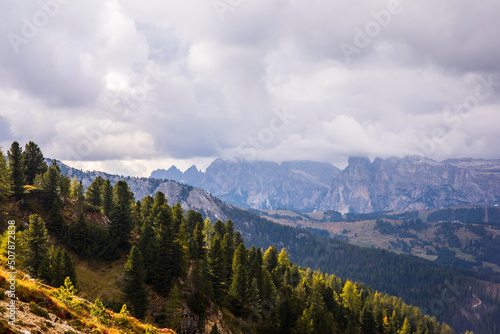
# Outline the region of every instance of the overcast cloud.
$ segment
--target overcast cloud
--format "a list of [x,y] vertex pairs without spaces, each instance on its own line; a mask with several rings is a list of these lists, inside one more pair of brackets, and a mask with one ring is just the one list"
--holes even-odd
[[24,144],[31,139],[40,145],[46,156],[66,161],[74,166],[132,175],[148,175],[155,168],[168,168],[173,162],[183,170],[194,163],[203,168],[217,157],[259,159],[276,161],[306,159],[330,162],[342,168],[349,156],[359,155],[388,157],[418,154],[439,160],[456,157],[500,158],[500,2],[493,0],[359,1],[339,0],[296,1],[290,0],[150,1],[56,0],[26,1],[0,0],[0,145],[7,149],[14,139]]

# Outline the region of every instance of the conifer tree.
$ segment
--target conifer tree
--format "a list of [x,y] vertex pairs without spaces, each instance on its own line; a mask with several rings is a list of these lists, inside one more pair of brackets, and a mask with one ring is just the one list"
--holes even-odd
[[139,218],[141,226],[144,225],[147,220],[151,220],[152,207],[154,202],[154,200],[152,196],[148,195],[149,196],[144,197],[140,208],[140,213]]
[[226,267],[226,263],[225,254],[221,241],[218,234],[216,234],[212,241],[212,244],[208,254],[208,264],[209,268],[210,278],[212,285],[215,300],[219,306],[224,305],[225,299],[225,280],[227,276],[225,271]]
[[391,333],[393,333],[397,334],[397,333],[399,329],[399,319],[397,315],[396,310],[393,310],[393,312],[390,321],[390,325]]
[[0,221],[4,219],[5,214],[4,212],[7,208],[6,204],[8,200],[12,193],[12,181],[10,171],[7,166],[7,162],[0,146]]
[[32,275],[36,275],[45,255],[48,250],[48,237],[47,230],[45,227],[45,223],[37,214],[29,216],[29,228],[25,234],[25,243],[26,243],[28,252],[26,262],[30,272]]
[[109,317],[103,304],[99,299],[96,299],[94,305],[91,307],[90,312],[91,316],[95,318],[96,320],[102,324],[107,324],[109,320]]
[[182,310],[182,293],[181,289],[177,283],[172,289],[169,295],[168,300],[163,307],[163,311],[159,318],[161,318],[160,322],[162,326],[176,330],[180,327],[182,318],[182,314],[178,311]]
[[311,307],[307,308],[306,307],[297,321],[297,323],[293,333],[296,334],[314,334],[315,332],[315,325],[313,316],[312,311],[312,304]]
[[67,244],[71,246],[78,254],[83,255],[91,241],[90,239],[89,230],[85,216],[84,212],[80,211],[77,218],[76,222],[75,222],[69,226],[66,235],[66,240]]
[[171,207],[172,217],[173,227],[172,227],[174,235],[178,232],[181,225],[184,221],[184,212],[179,202],[175,206]]
[[225,233],[228,233],[233,240],[234,238],[234,225],[232,221],[233,220],[228,219],[226,222],[225,227]]
[[171,228],[172,224],[170,208],[167,203],[163,204],[153,222],[154,230],[155,229],[153,262],[152,267],[152,282],[155,289],[159,294],[166,296],[170,290],[172,284],[172,280],[179,264],[178,257],[175,257],[173,236],[171,232]]
[[101,191],[104,180],[101,176],[97,176],[92,182],[86,191],[85,198],[87,202],[90,206],[96,210],[100,210],[102,206],[102,202]]
[[373,314],[369,307],[365,304],[362,310],[360,315],[360,319],[361,327],[363,334],[374,334],[376,333],[375,322],[373,316]]
[[402,334],[411,334],[411,326],[408,317],[405,317],[405,319],[403,323],[403,325],[399,333]]
[[203,230],[205,235],[206,247],[210,247],[212,243],[212,241],[214,234],[214,230],[213,225],[211,222],[210,218],[207,217],[204,222],[204,225]]
[[64,219],[61,208],[60,199],[54,198],[49,216],[47,223],[47,229],[55,234],[60,237],[63,237],[65,234],[65,228]]
[[240,309],[246,304],[247,300],[247,294],[248,284],[246,268],[247,263],[247,251],[243,244],[240,244],[237,248],[234,254],[232,270],[233,272],[233,277],[229,291],[229,296],[232,303],[235,309]]
[[134,314],[137,318],[141,318],[145,316],[147,305],[147,293],[144,284],[144,275],[143,258],[139,249],[135,246],[133,246],[128,256],[125,266],[123,278],[124,284],[124,290],[123,290],[133,307]]
[[102,199],[101,200],[103,213],[108,217],[109,217],[113,208],[113,188],[109,179],[105,179],[102,185],[101,191],[101,195]]
[[75,265],[68,252],[64,249],[61,250],[62,254],[62,276],[67,278],[69,277],[72,283],[76,286],[78,286],[77,274],[76,273]]
[[220,239],[222,239],[224,236],[226,232],[225,230],[225,226],[223,222],[221,220],[217,220],[214,224],[213,226],[214,228],[214,235],[218,234]]
[[59,248],[56,249],[52,246],[46,254],[38,270],[38,277],[54,287],[58,287],[63,285],[66,278],[69,277],[72,282],[76,283],[76,274],[74,264],[66,250]]
[[62,175],[61,173],[60,178],[60,182],[61,196],[64,200],[64,198],[69,198],[71,194],[71,179],[66,175]]
[[26,183],[25,178],[23,158],[23,154],[22,149],[17,141],[14,141],[11,145],[9,152],[8,150],[9,164],[10,169],[14,195],[19,199],[24,191],[24,187]]
[[156,193],[154,197],[154,201],[151,210],[151,216],[153,220],[159,213],[164,204],[166,204],[168,205],[165,195],[163,192],[160,191]]
[[177,242],[180,248],[181,254],[180,260],[181,262],[181,275],[184,279],[186,277],[189,265],[190,253],[189,248],[189,244],[187,226],[184,220],[182,220],[177,237]]
[[270,246],[266,251],[263,258],[264,266],[267,271],[271,273],[278,265],[278,257],[277,248],[273,246]]
[[70,189],[70,196],[72,199],[76,199],[79,203],[82,203],[84,199],[84,191],[83,187],[82,182],[77,180],[76,175],[72,178]]
[[193,230],[192,247],[191,245],[192,254],[191,256],[196,259],[201,259],[204,257],[205,235],[203,231],[203,226],[201,222],[197,222],[194,231]]
[[43,202],[46,209],[50,208],[54,200],[55,199],[59,200],[60,188],[60,169],[55,160],[52,160],[52,164],[48,169],[43,175],[42,180],[42,188],[44,192]]
[[186,223],[190,234],[193,233],[197,223],[201,223],[203,227],[203,217],[201,213],[197,211],[191,209],[187,211],[186,216]]
[[152,221],[148,217],[144,222],[139,232],[139,237],[138,246],[144,258],[145,276],[145,280],[147,283],[151,283],[153,277],[153,273],[155,270],[154,265],[154,261],[156,256],[155,233],[153,229],[153,225]]
[[64,285],[59,287],[58,290],[58,296],[61,301],[65,304],[69,306],[73,304],[73,298],[77,293],[77,291],[72,282],[69,276],[64,281]]
[[226,276],[225,282],[229,283],[232,277],[232,265],[234,254],[235,249],[234,249],[232,237],[231,237],[230,233],[226,233],[224,236],[223,241],[223,247],[225,252],[226,264],[225,270]]
[[244,244],[244,240],[239,230],[234,233],[234,236],[233,241],[234,247],[238,247],[240,244]]
[[45,173],[48,167],[44,160],[44,157],[42,152],[38,145],[31,141],[25,146],[23,154],[23,158],[24,168],[26,179],[26,183],[33,186],[36,176]]
[[361,310],[362,301],[361,300],[361,292],[357,288],[351,281],[347,280],[340,296],[342,299],[344,306],[348,309],[352,311],[351,316],[351,322],[354,322],[354,316],[359,314]]
[[113,189],[113,209],[110,216],[111,222],[109,226],[111,238],[115,241],[119,248],[119,249],[123,249],[127,248],[130,236],[133,226],[133,217],[132,213],[133,195],[130,190],[126,181],[120,180],[115,185]]

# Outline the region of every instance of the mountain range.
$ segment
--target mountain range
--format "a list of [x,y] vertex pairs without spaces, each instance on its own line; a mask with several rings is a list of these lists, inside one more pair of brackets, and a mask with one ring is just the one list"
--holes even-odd
[[[310,228],[295,228],[274,223],[247,210],[229,204],[199,188],[169,180],[150,178],[127,177],[95,171],[81,171],[58,162],[62,173],[81,181],[86,188],[97,175],[109,179],[113,185],[119,180],[125,180],[137,200],[160,191],[164,192],[170,205],[180,202],[184,210],[195,209],[211,219],[233,220],[235,230],[240,230],[246,244],[266,249],[271,245],[287,249],[292,260],[301,266],[318,269],[367,284],[376,290],[399,296],[411,304],[420,306],[423,312],[432,315],[458,329],[473,329],[479,332],[490,333],[492,321],[498,309],[496,297],[488,299],[489,293],[498,289],[497,278],[494,273],[478,273],[465,269],[448,267],[422,259],[405,255],[400,255],[380,249],[350,245],[342,241],[324,237],[326,231]],[[350,166],[343,171],[337,169],[331,165],[312,162],[294,162],[278,164],[259,162],[253,163],[247,162],[237,164],[218,160],[204,173],[199,172],[195,167],[191,168],[191,173],[203,179],[215,166],[219,165],[220,177],[225,177],[230,180],[231,175],[248,175],[253,170],[260,178],[260,186],[264,188],[269,171],[265,169],[286,166],[291,174],[296,176],[295,182],[301,182],[313,188],[321,185],[328,186],[327,179],[322,177],[330,173],[337,173],[337,180],[346,170],[355,175],[366,173],[367,165],[373,165],[366,159],[349,159]],[[467,291],[461,289],[453,303],[446,303],[442,308],[436,309],[434,302],[439,301],[443,291],[448,291],[450,285],[454,287],[470,287]],[[275,176],[267,183],[287,181],[285,176]],[[486,161],[478,161],[479,170],[485,170]],[[305,193],[312,190],[302,189],[297,184],[295,190]],[[478,300],[482,303],[480,308],[476,307]],[[495,167],[491,167],[492,172],[495,176]],[[260,173],[256,173],[257,165],[260,169]],[[250,185],[255,181],[248,179]]]
[[166,170],[159,169],[152,172],[150,178],[172,180],[201,188],[228,203],[233,205],[261,210],[286,209],[301,212],[308,212],[334,210],[344,213],[349,212],[363,213],[381,211],[396,211],[429,209],[465,205],[500,205],[500,160],[492,160],[467,158],[439,161],[417,156],[404,157],[376,158],[372,161],[365,157],[350,157],[346,168],[342,170],[330,164],[312,161],[288,161],[279,163],[260,161],[232,161],[217,159],[203,172],[194,166],[182,173],[175,165]]

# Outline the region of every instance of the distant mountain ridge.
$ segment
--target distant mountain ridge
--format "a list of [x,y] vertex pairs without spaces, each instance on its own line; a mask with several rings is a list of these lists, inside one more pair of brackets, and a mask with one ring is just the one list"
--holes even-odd
[[172,180],[201,188],[228,203],[234,205],[262,210],[282,208],[302,212],[333,210],[344,212],[350,211],[360,213],[382,211],[430,209],[463,205],[500,205],[500,160],[473,159],[469,158],[444,160],[440,162],[427,158],[412,156],[403,158],[390,157],[386,159],[377,158],[372,161],[365,157],[350,157],[346,168],[342,171],[330,164],[311,161],[290,161],[279,163],[260,161],[230,161],[217,159],[203,173],[193,166],[183,173],[173,165],[168,170],[160,169],[153,171],[150,178]]
[[[82,181],[85,187],[89,186],[93,179],[99,175],[110,180],[113,184],[120,180],[125,180],[139,201],[144,195],[153,195],[158,191],[164,192],[170,205],[179,202],[185,210],[194,209],[213,219],[233,220],[235,229],[241,232],[246,244],[266,249],[271,245],[287,249],[293,261],[302,267],[320,268],[330,273],[364,283],[379,291],[399,296],[411,304],[422,307],[423,313],[434,315],[439,319],[465,331],[471,329],[483,333],[497,333],[491,328],[491,321],[484,319],[493,319],[498,310],[497,299],[487,299],[486,284],[490,286],[495,282],[484,283],[477,278],[477,273],[452,268],[405,255],[398,255],[385,250],[359,247],[348,244],[342,241],[315,235],[312,230],[300,229],[274,223],[251,212],[228,204],[200,189],[173,181],[168,181],[149,178],[126,177],[95,171],[83,171],[58,163],[63,173]],[[450,287],[450,281],[453,288],[469,286],[469,290],[456,296],[453,303],[447,303],[443,309],[435,310],[433,301],[441,301],[442,292]],[[297,167],[293,173],[304,179],[304,167],[311,163],[297,162],[290,165],[303,167],[302,171]],[[311,175],[315,184],[320,187],[324,181],[319,173]],[[237,171],[238,165],[228,164],[232,169],[226,170],[226,174],[221,173],[220,177],[228,177],[229,171]],[[328,169],[335,168],[325,164],[312,163],[312,165]],[[482,308],[476,308],[474,302],[478,302],[472,293],[482,301]],[[269,163],[262,163],[262,172],[269,167]],[[263,186],[266,175],[262,174]]]

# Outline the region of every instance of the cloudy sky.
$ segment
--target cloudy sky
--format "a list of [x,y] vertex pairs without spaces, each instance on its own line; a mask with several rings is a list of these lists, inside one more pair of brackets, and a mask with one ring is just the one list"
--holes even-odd
[[7,149],[14,139],[20,142],[35,141],[47,157],[60,159],[74,166],[131,175],[148,175],[155,168],[168,168],[172,163],[184,170],[194,163],[203,169],[216,157],[273,160],[312,159],[344,166],[348,156],[403,156],[416,154],[440,160],[452,157],[500,158],[500,2],[493,0],[358,1],[346,0],[237,0],[179,1],[157,0],[131,1],[89,0],[85,1],[55,0],[27,1],[0,0],[0,145]]

